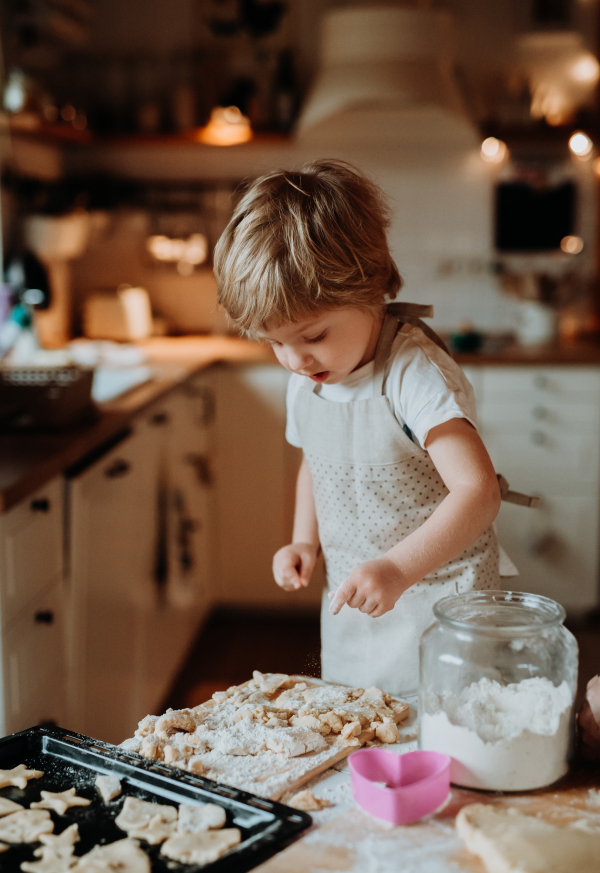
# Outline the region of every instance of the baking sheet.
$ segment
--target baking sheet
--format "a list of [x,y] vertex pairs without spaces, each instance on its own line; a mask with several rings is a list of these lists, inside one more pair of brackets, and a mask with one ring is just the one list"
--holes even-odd
[[[75,855],[86,854],[94,845],[113,842],[128,836],[113,823],[128,795],[148,801],[175,805],[181,803],[216,803],[225,809],[227,816],[225,827],[238,827],[242,833],[242,842],[218,861],[204,866],[179,864],[160,855],[160,847],[142,843],[155,873],[181,873],[201,870],[213,873],[241,873],[252,868],[286,845],[312,822],[310,816],[277,803],[147,759],[132,752],[55,727],[37,727],[0,739],[0,768],[9,769],[21,763],[44,772],[43,777],[29,781],[26,788],[7,787],[0,789],[0,795],[28,807],[41,798],[41,790],[62,791],[74,786],[78,795],[92,800],[91,806],[70,808],[62,817],[51,811],[57,834],[73,823],[79,824],[80,841],[75,844]],[[32,853],[38,844],[14,845],[0,856],[0,869],[9,873],[18,872],[23,861],[37,860]],[[122,794],[109,803],[103,802],[93,784],[98,774],[114,774],[121,780]]]

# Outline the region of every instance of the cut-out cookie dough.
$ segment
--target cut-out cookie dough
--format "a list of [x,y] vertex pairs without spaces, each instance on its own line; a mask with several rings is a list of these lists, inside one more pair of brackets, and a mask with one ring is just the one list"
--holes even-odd
[[34,842],[38,840],[41,834],[53,832],[54,824],[47,810],[29,810],[14,813],[0,819],[0,841],[15,843]]
[[9,770],[0,769],[0,788],[8,786],[14,786],[24,790],[29,779],[37,779],[44,775],[42,771],[28,769],[25,764],[20,764]]
[[215,861],[241,841],[241,832],[236,828],[213,831],[205,831],[201,833],[179,835],[168,840],[161,846],[161,853],[173,860],[186,864],[207,864]]
[[116,842],[102,846],[96,846],[87,854],[77,859],[77,863],[69,869],[74,873],[126,873],[150,873],[151,868],[149,859],[145,852],[133,840],[123,839]]
[[318,811],[332,805],[328,800],[316,797],[311,790],[307,789],[295,793],[287,802],[287,805],[298,810],[309,811]]
[[95,781],[95,786],[102,798],[104,802],[108,802],[120,795],[122,789],[120,780],[114,774],[108,774],[106,775],[99,775]]
[[39,840],[43,846],[34,851],[34,855],[41,857],[45,848],[57,853],[66,852],[70,849],[72,851],[76,842],[80,840],[78,825],[73,823],[60,834],[46,833],[40,835]]
[[122,830],[128,833],[133,830],[147,827],[153,819],[158,816],[163,823],[175,822],[178,816],[177,807],[153,803],[132,797],[126,797],[121,811],[115,820],[115,824]]
[[92,802],[88,799],[76,796],[76,790],[74,787],[61,792],[41,791],[41,800],[30,804],[30,809],[52,809],[62,816],[70,807],[81,806],[88,806]]
[[0,853],[1,853],[8,850],[10,848],[8,844],[4,843],[0,843]]
[[468,850],[480,857],[489,873],[570,873],[577,870],[589,873],[600,873],[600,831],[588,832],[569,826],[558,827],[539,818],[522,814],[515,810],[497,809],[487,804],[471,804],[460,811],[456,820],[456,827]]
[[0,797],[0,817],[1,817],[17,812],[21,811],[25,808],[22,805],[12,801],[7,798]]
[[56,854],[50,850],[46,850],[39,861],[23,862],[20,869],[26,873],[67,873],[73,866],[77,860],[72,854],[72,849],[70,854]]
[[143,840],[151,845],[156,845],[164,841],[177,833],[177,821],[165,821],[159,813],[143,826],[133,827],[128,830],[128,836],[133,839],[138,839]]
[[195,806],[184,804],[179,805],[179,817],[177,825],[178,832],[181,834],[192,833],[198,833],[213,829],[219,829],[223,827],[226,821],[226,814],[224,809],[216,804],[208,803],[201,806]]

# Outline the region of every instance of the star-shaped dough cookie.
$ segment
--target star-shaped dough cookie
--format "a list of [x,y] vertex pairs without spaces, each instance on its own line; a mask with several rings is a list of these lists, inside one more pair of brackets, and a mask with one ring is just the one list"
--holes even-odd
[[23,862],[20,869],[26,873],[67,873],[78,860],[75,856],[69,855],[56,854],[49,850],[46,850],[47,854],[43,855],[40,861]]
[[46,834],[41,834],[39,840],[44,845],[34,851],[34,855],[41,857],[43,854],[43,848],[48,848],[57,853],[69,848],[73,849],[74,845],[80,838],[77,824],[73,824],[59,834],[50,833]]
[[24,764],[20,764],[9,770],[0,769],[0,788],[8,786],[15,786],[21,789],[25,788],[29,779],[39,778],[44,775],[42,771],[34,770],[29,770]]
[[60,815],[64,814],[70,807],[90,805],[91,800],[77,796],[74,787],[62,792],[41,791],[41,800],[30,804],[30,808],[41,808],[52,809]]
[[4,816],[21,811],[25,808],[22,805],[12,801],[7,798],[0,797],[0,817]]

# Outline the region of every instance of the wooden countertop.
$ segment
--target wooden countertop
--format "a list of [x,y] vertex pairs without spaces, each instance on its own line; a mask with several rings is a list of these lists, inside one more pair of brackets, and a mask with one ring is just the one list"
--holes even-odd
[[528,365],[533,366],[588,365],[600,365],[600,341],[590,341],[566,343],[555,343],[538,346],[522,346],[515,343],[496,350],[492,346],[489,351],[485,349],[477,352],[453,352],[454,359],[462,366],[512,366]]
[[217,362],[240,363],[268,363],[275,360],[269,348],[245,340],[231,337],[187,337],[183,338],[156,338],[142,344],[155,371],[155,378],[110,401],[99,405],[100,414],[96,421],[90,424],[54,433],[0,433],[0,512],[4,512],[99,447],[115,438],[128,427],[136,414],[200,371]]
[[[568,776],[546,789],[518,794],[507,794],[477,791],[452,787],[448,800],[437,812],[409,825],[395,827],[364,812],[353,802],[348,767],[345,763],[326,773],[316,784],[309,784],[315,795],[329,800],[335,805],[320,812],[312,813],[314,825],[295,843],[255,869],[257,873],[364,873],[371,870],[381,873],[396,873],[400,870],[424,873],[485,873],[485,867],[479,858],[466,850],[456,831],[455,820],[461,808],[472,803],[489,803],[501,808],[513,808],[524,814],[540,817],[558,826],[580,821],[597,830],[600,826],[600,806],[594,793],[600,788],[600,765],[588,763],[576,765]],[[408,751],[417,744],[407,743],[404,751]]]

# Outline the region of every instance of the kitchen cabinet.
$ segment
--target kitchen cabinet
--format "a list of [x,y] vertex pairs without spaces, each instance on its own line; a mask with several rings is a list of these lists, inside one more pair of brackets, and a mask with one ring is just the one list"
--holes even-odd
[[497,522],[499,539],[519,569],[520,575],[509,583],[515,588],[549,596],[559,601],[573,614],[597,607],[599,598],[600,554],[600,369],[596,367],[532,367],[526,366],[496,367],[466,368],[476,392],[480,431],[497,470],[504,474],[512,488],[541,496],[540,508],[533,510],[503,503]]
[[50,721],[64,724],[66,713],[67,674],[65,619],[65,592],[63,580],[63,481],[57,478],[0,517],[0,628],[2,651],[2,675],[0,679],[0,732],[4,734],[18,731],[34,724]]
[[101,457],[70,478],[70,618],[72,690],[69,727],[110,742],[118,742],[131,735],[141,717],[158,710],[210,606],[209,588],[211,529],[210,428],[214,406],[209,375],[191,380],[135,419],[130,433]]
[[215,582],[214,597],[219,603],[256,608],[312,608],[320,602],[323,580],[322,572],[317,571],[309,587],[298,592],[285,592],[273,583],[272,560],[276,551],[291,540],[297,472],[302,454],[285,441],[285,398],[289,374],[280,366],[257,364],[234,368],[222,367],[216,373],[217,396],[216,419],[216,511],[217,517]]

